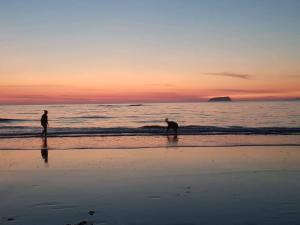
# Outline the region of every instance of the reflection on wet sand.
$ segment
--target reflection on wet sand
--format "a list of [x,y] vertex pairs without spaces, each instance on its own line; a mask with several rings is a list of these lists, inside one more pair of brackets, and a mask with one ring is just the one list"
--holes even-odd
[[178,142],[178,135],[174,134],[175,135],[167,135],[167,138],[168,146],[177,146]]
[[[300,199],[300,154],[298,146],[282,146],[248,147],[230,147],[190,148],[178,147],[175,152],[173,148],[135,149],[107,149],[57,150],[51,151],[51,167],[44,167],[37,150],[14,150],[0,151],[0,205],[1,211],[0,224],[8,224],[8,218],[14,218],[16,224],[41,224],[45,225],[72,224],[80,224],[80,221],[87,220],[86,224],[156,224],[160,225],[171,224],[181,225],[186,224],[205,224],[209,225],[222,224],[258,224],[263,225],[276,224],[280,225],[295,224],[300,221],[300,207],[298,203]],[[52,150],[53,139],[51,139],[51,147],[44,141],[42,150]],[[88,214],[89,211],[97,212],[93,215]],[[170,135],[170,141],[175,139]]]
[[45,163],[48,163],[48,149],[47,138],[44,138],[43,141],[41,149],[41,155],[44,160]]
[[[100,136],[82,137],[78,138],[74,137],[51,137],[51,150],[83,149],[111,149],[146,148],[151,147],[155,148],[168,146],[168,139],[176,141],[176,137],[171,135],[169,136],[120,136],[116,137],[112,136]],[[300,146],[300,140],[299,135],[180,135],[178,138],[177,147],[184,147],[191,146],[189,147],[220,146],[218,147],[227,146],[239,146],[243,145],[256,146],[276,146],[291,145]],[[0,150],[41,150],[41,138],[10,138],[6,139],[0,139]]]

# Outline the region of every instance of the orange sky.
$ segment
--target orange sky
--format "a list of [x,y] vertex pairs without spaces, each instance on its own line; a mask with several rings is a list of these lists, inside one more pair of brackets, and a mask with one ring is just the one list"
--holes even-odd
[[188,4],[175,0],[173,4],[163,1],[154,1],[143,5],[138,1],[133,1],[125,5],[107,2],[89,3],[79,2],[71,6],[54,1],[45,6],[36,2],[29,2],[25,5],[18,3],[0,3],[0,13],[3,18],[0,23],[1,34],[0,39],[0,104],[90,103],[205,101],[210,97],[221,96],[230,96],[236,100],[269,99],[287,99],[300,97],[300,81],[299,28],[299,15],[294,4],[275,3],[271,5],[257,0],[248,5],[227,2],[193,1]]

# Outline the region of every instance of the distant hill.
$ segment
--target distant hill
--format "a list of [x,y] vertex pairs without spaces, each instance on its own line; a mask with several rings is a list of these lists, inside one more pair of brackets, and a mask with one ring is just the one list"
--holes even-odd
[[207,101],[212,102],[225,102],[232,101],[230,97],[228,96],[224,96],[226,97],[217,97],[211,98]]

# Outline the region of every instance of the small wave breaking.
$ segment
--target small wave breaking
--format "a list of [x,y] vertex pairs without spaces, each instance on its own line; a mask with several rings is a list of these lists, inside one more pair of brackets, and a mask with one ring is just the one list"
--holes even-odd
[[114,108],[115,106],[115,108],[126,107],[133,107],[146,106],[143,104],[124,104],[126,105],[120,104],[100,104],[96,106],[101,107],[107,107],[111,108],[110,107]]
[[61,117],[58,119],[70,119],[68,120],[75,119],[111,119],[115,117],[107,116],[79,116],[77,117]]
[[31,121],[35,121],[33,120],[23,119],[19,119],[5,118],[0,118],[0,123],[9,123],[18,122]]
[[[163,126],[149,125],[151,126],[146,126],[134,128],[128,127],[119,127],[101,128],[97,127],[75,128],[49,128],[49,136],[57,137],[78,136],[76,137],[85,136],[145,136],[166,135],[166,128]],[[179,135],[292,135],[296,135],[300,134],[300,127],[242,127],[236,126],[228,127],[206,126],[198,126],[193,125],[189,126],[184,126],[180,127],[179,131]],[[25,127],[19,126],[17,127],[5,127],[8,129],[1,129],[0,138],[15,137],[35,137],[40,135],[41,128],[37,127],[31,127],[29,130]]]

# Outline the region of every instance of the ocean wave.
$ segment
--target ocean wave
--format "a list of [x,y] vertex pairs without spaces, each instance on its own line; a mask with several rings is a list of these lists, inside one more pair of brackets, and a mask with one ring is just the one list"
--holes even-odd
[[143,104],[124,104],[126,105],[120,104],[100,104],[96,106],[101,107],[114,107],[118,108],[123,107],[133,107],[146,106]]
[[49,105],[46,107],[53,108],[62,108],[66,106],[64,105]]
[[[53,146],[49,149],[54,150],[89,150],[114,149],[112,150],[119,149],[125,150],[130,149],[150,149],[171,148],[194,148],[198,147],[205,148],[224,148],[228,147],[232,148],[237,147],[296,147],[300,146],[300,144],[290,144],[282,143],[284,144],[277,143],[267,144],[261,143],[263,144],[249,144],[245,143],[247,144],[211,144],[213,145],[207,144],[194,144],[190,145],[188,144],[168,145],[160,144],[152,146],[143,145],[125,146],[106,146],[108,145],[103,146],[99,145],[100,146],[89,146],[91,145],[79,147],[73,146]],[[18,146],[14,146],[12,147],[0,147],[0,151],[3,150],[41,150],[41,148],[36,146],[24,147]]]
[[[166,127],[163,126],[153,125],[150,126],[146,126],[134,128],[128,127],[121,127],[99,128],[100,127],[72,128],[68,127],[62,128],[49,128],[49,136],[57,137],[72,136],[139,136],[143,136],[166,135]],[[289,135],[293,134],[300,135],[300,127],[243,127],[237,126],[227,127],[205,126],[198,126],[193,125],[189,126],[183,126],[179,128],[179,135],[275,135]],[[14,128],[6,127],[6,129],[1,129],[0,138],[7,137],[35,137],[40,135],[41,128],[37,127],[28,129],[28,127],[19,126],[18,128]]]
[[143,106],[143,104],[131,104],[127,106],[131,107],[134,107]]
[[[28,126],[24,127],[26,126],[16,126],[6,125],[2,125],[1,124],[0,129],[8,131],[17,130],[31,129],[35,129],[38,127]],[[1,137],[1,132],[0,135]]]
[[19,119],[5,118],[0,118],[0,123],[11,123],[16,122],[29,121],[33,121],[35,120],[23,119]]
[[61,117],[57,119],[69,119],[67,120],[76,119],[110,119],[115,117],[107,116],[79,116],[77,117]]
[[161,123],[165,121],[163,120],[142,120],[138,121],[134,121],[137,123]]
[[36,115],[41,113],[33,112],[18,112],[15,114],[29,115]]
[[121,107],[121,105],[113,104],[100,104],[96,106],[100,107]]

